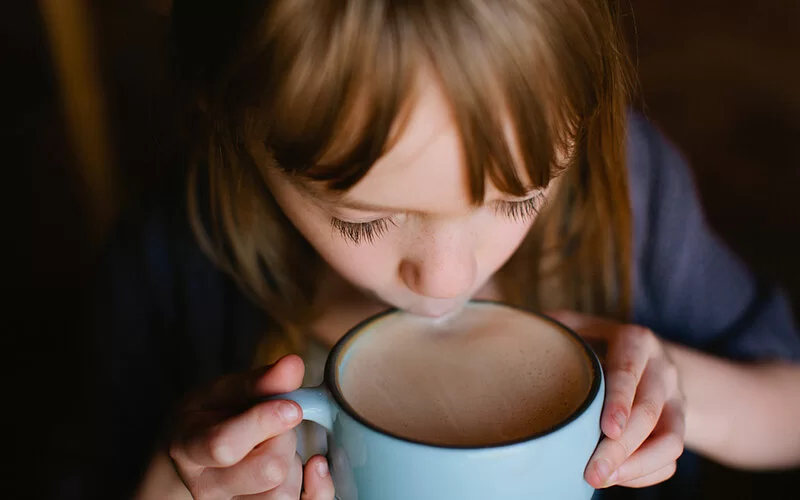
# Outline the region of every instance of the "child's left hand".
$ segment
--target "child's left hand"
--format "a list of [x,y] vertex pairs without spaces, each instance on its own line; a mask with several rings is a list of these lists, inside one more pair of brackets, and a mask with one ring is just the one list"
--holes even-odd
[[685,428],[685,400],[680,388],[678,371],[667,355],[663,342],[648,329],[640,326],[622,324],[609,320],[567,311],[556,311],[547,314],[590,341],[597,340],[607,342],[608,348],[603,364],[606,383],[606,398],[601,419],[601,428],[605,436],[599,444],[585,471],[585,480],[596,489],[611,486],[644,487],[659,483],[671,477],[675,471],[677,458],[683,453]]

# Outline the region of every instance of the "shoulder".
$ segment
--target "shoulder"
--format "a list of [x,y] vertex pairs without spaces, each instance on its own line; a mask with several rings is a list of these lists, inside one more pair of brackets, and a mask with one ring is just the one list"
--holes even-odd
[[[676,263],[691,267],[700,263],[691,258],[697,249],[695,244],[708,238],[716,239],[707,226],[689,165],[681,153],[665,136],[659,129],[639,113],[630,112],[628,117],[627,138],[627,169],[633,225],[633,246],[635,289],[638,302],[642,302],[645,293],[663,293],[665,289],[653,290],[652,278],[661,274]],[[660,300],[657,296],[648,300]]]
[[755,275],[714,232],[706,220],[689,165],[677,148],[641,115],[630,113],[628,125],[628,174],[633,223],[633,263],[634,320],[671,340],[731,356],[753,359],[775,357],[800,357],[800,343],[784,298],[778,290]]
[[[635,219],[641,219],[644,214],[657,208],[655,205],[671,205],[677,208],[685,207],[686,211],[695,211],[700,207],[691,171],[685,158],[675,145],[671,143],[661,131],[644,116],[636,112],[630,112],[628,116],[627,139],[627,165],[630,197]],[[643,229],[647,220],[637,220],[637,226]]]

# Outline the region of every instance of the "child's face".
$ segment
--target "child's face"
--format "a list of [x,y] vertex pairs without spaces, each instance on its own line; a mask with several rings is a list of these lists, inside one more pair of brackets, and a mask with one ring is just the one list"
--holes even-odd
[[[365,177],[346,193],[337,195],[317,185],[275,172],[269,174],[270,187],[286,215],[335,271],[354,285],[389,305],[427,316],[441,316],[455,310],[482,288],[517,249],[532,224],[535,210],[546,194],[538,191],[531,192],[532,202],[509,197],[488,183],[484,205],[476,207],[471,203],[467,170],[463,162],[456,128],[449,115],[447,105],[437,86],[431,83],[425,86],[407,125],[394,147],[373,166]],[[520,178],[527,183],[527,178],[520,168]]]

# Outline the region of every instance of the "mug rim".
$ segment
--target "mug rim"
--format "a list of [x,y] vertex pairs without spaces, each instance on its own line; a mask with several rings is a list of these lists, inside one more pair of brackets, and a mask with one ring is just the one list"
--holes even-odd
[[340,362],[340,358],[350,342],[363,330],[371,324],[387,316],[405,312],[401,309],[391,308],[366,318],[353,327],[335,344],[327,358],[324,370],[323,384],[341,409],[360,424],[384,436],[408,443],[432,448],[456,450],[478,450],[503,448],[533,441],[556,432],[572,423],[586,413],[596,399],[602,383],[602,370],[598,356],[587,342],[568,326],[548,316],[506,303],[490,300],[470,300],[464,305],[487,305],[505,307],[531,315],[555,325],[576,341],[588,359],[592,379],[590,389],[581,404],[568,416],[554,425],[517,439],[482,445],[449,445],[401,436],[376,425],[359,414],[346,400],[338,382],[337,368]]

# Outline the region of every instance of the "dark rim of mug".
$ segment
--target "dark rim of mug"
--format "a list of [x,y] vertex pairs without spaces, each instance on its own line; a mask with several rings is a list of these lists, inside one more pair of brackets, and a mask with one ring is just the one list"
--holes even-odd
[[599,391],[602,377],[601,366],[598,358],[588,343],[569,327],[548,316],[500,302],[488,300],[471,300],[464,306],[468,308],[470,304],[500,306],[529,314],[554,324],[572,337],[581,347],[591,366],[592,383],[590,389],[582,403],[567,418],[548,428],[518,439],[483,445],[447,445],[404,437],[379,427],[360,415],[344,398],[338,380],[337,368],[341,355],[356,336],[367,326],[387,316],[404,312],[399,309],[393,308],[367,318],[349,330],[334,346],[326,362],[324,376],[324,384],[342,410],[359,423],[382,435],[405,442],[434,448],[476,450],[502,448],[531,441],[553,433],[565,427],[585,413],[595,400]]

